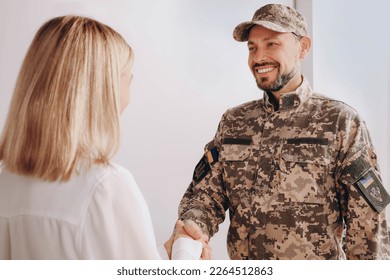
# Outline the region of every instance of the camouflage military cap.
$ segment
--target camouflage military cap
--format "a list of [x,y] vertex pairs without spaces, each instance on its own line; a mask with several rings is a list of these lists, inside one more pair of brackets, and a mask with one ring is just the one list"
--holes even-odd
[[250,29],[255,25],[259,25],[271,30],[284,33],[289,32],[296,34],[298,36],[307,36],[307,26],[304,18],[301,14],[291,7],[279,4],[269,4],[262,7],[256,11],[251,21],[244,22],[240,24],[234,29],[233,36],[235,40],[242,42],[247,41]]

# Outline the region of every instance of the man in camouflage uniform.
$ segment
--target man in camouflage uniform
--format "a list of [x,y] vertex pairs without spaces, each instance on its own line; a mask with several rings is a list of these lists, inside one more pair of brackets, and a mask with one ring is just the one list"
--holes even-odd
[[214,236],[225,217],[225,211],[229,208],[230,224],[227,242],[230,259],[389,259],[389,243],[386,218],[384,209],[389,202],[389,196],[382,184],[375,154],[366,126],[355,110],[343,103],[312,92],[310,85],[301,74],[300,62],[309,50],[311,42],[307,34],[305,20],[298,12],[288,6],[269,4],[257,10],[252,20],[238,25],[234,31],[234,38],[238,41],[248,41],[249,55],[249,65],[260,89],[265,90],[263,99],[250,102],[228,110],[223,116],[214,139],[206,145],[204,155],[195,169],[193,179],[180,204],[179,217],[182,221],[190,220],[195,221],[207,236]]

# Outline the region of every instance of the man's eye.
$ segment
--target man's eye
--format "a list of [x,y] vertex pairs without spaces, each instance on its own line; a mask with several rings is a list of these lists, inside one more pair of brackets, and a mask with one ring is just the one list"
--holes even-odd
[[267,47],[273,47],[277,45],[275,42],[268,42],[267,45]]

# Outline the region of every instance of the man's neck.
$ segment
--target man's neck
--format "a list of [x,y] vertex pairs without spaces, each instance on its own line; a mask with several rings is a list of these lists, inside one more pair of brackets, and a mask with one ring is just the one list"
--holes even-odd
[[283,94],[295,91],[302,83],[303,81],[303,76],[301,75],[297,75],[297,76],[290,80],[281,90],[269,93],[270,97],[272,96],[274,98],[270,98],[271,104],[273,104],[275,109],[276,109],[276,105],[275,107],[276,104],[278,109],[279,105],[280,99]]

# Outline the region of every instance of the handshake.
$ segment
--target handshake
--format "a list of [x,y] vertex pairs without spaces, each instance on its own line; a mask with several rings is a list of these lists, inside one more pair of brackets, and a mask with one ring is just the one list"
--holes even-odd
[[[175,225],[174,231],[168,241],[165,242],[164,246],[170,259],[172,259],[172,251],[184,251],[183,255],[188,254],[183,246],[185,247],[185,241],[194,240],[200,242],[202,246],[202,250],[200,255],[200,259],[205,260],[209,260],[212,258],[211,251],[211,247],[209,244],[209,236],[204,233],[201,229],[194,221],[190,220],[184,222],[180,220],[178,220]],[[180,241],[180,249],[173,250],[174,242],[179,243]],[[182,259],[188,259],[188,257],[183,256]]]

